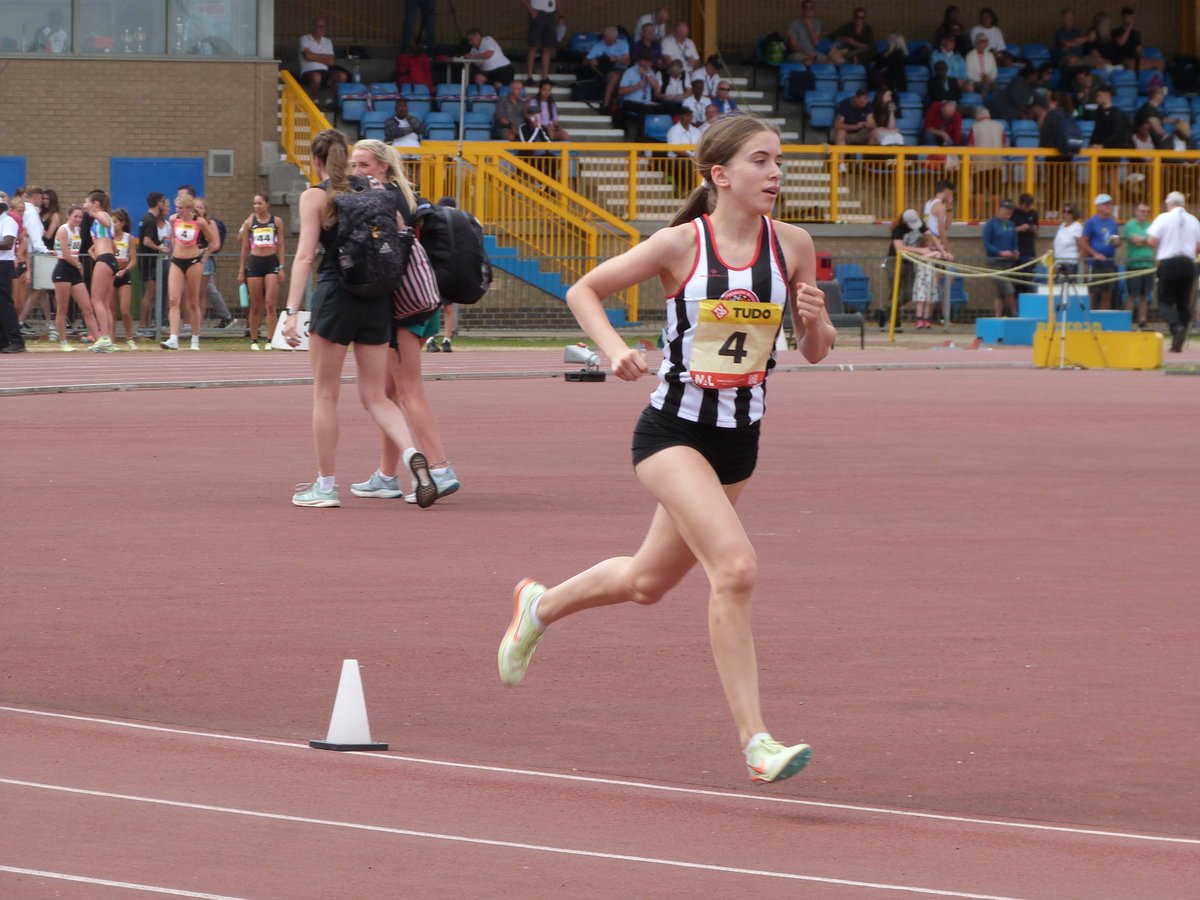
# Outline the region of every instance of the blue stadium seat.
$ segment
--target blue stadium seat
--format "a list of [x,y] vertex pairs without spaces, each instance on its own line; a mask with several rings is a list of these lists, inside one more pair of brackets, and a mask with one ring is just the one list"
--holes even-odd
[[839,87],[839,82],[837,68],[833,65],[821,63],[815,63],[809,67],[813,74],[817,89],[822,90],[837,91]]
[[437,111],[431,111],[424,117],[424,121],[427,127],[447,127],[454,128],[457,124],[457,117],[449,112]]
[[572,34],[568,47],[568,53],[577,58],[581,61],[585,58],[597,41],[601,39],[601,34],[594,32],[577,32]]
[[380,103],[393,102],[402,96],[401,90],[395,83],[389,82],[377,82],[369,84],[369,93],[373,103]]
[[963,92],[959,102],[960,109],[966,109],[970,110],[983,104],[983,100],[982,95],[976,92]]
[[401,86],[402,95],[406,97],[419,98],[427,98],[431,96],[430,88],[423,83],[419,84],[410,84],[406,83]]
[[465,114],[464,121],[466,129],[478,128],[491,129],[493,125],[495,116],[495,112],[494,108],[486,108],[486,103]]
[[929,71],[925,66],[913,65],[908,65],[906,68],[906,77],[909,91],[918,94],[922,101],[928,92]]
[[1114,89],[1121,86],[1137,86],[1138,76],[1135,71],[1123,69],[1116,69],[1104,74],[1105,78]]
[[473,84],[468,87],[468,97],[473,109],[476,104],[481,104],[494,103],[498,101],[498,94],[495,87],[490,84],[479,85]]
[[667,133],[673,123],[672,116],[665,114],[650,114],[645,117],[643,125],[643,135],[646,141],[665,141]]
[[971,131],[975,123],[975,118],[963,117],[961,129],[962,137],[962,145],[964,146],[968,145]]
[[1013,137],[1012,145],[1017,148],[1036,148],[1040,146],[1039,137],[1036,133],[1034,134],[1018,134]]
[[358,122],[367,111],[368,101],[365,99],[346,99],[341,101],[338,108],[338,114],[341,120],[345,122]]
[[432,109],[430,100],[426,99],[410,99],[408,103],[409,114],[426,121]]
[[1037,66],[1050,61],[1051,54],[1049,49],[1045,44],[1029,43],[1022,46],[1022,55],[1032,65]]
[[998,68],[995,83],[996,88],[1004,88],[1020,72],[1019,68],[1011,66],[1003,66]]
[[362,139],[368,137],[367,130],[372,128],[378,129],[381,135],[385,123],[392,117],[393,113],[392,109],[377,109],[364,112],[359,120],[359,134]]
[[430,141],[452,141],[457,139],[457,131],[453,126],[441,125],[428,127],[426,139]]
[[838,67],[839,84],[842,89],[854,91],[866,85],[867,72],[863,65],[852,63],[844,63]]
[[385,134],[385,130],[383,126],[372,126],[365,129],[360,129],[360,139],[370,139],[382,141],[386,141]]
[[492,134],[490,128],[466,128],[464,134],[464,139],[468,141],[486,141],[492,139]]
[[1171,117],[1188,118],[1190,115],[1190,102],[1188,98],[1183,96],[1171,95],[1166,98],[1163,104],[1162,108],[1165,115]]

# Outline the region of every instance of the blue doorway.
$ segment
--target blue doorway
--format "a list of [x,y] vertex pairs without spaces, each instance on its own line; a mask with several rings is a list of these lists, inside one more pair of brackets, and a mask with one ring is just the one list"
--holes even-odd
[[135,226],[146,210],[146,195],[153,191],[159,191],[172,202],[180,185],[189,184],[195,188],[198,196],[204,195],[205,158],[143,157],[113,157],[110,166],[110,191],[113,209],[123,208],[128,211]]
[[25,185],[26,171],[25,158],[16,156],[0,156],[0,189],[11,196],[17,187]]

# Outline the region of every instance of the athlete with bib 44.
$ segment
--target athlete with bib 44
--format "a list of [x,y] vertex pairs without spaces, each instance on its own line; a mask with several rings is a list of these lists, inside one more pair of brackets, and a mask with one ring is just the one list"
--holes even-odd
[[604,313],[602,299],[657,276],[667,299],[664,359],[656,374],[659,382],[635,428],[632,443],[633,464],[639,481],[659,501],[647,534],[633,556],[610,558],[552,588],[527,579],[516,586],[514,616],[497,652],[501,681],[511,687],[524,679],[531,656],[551,624],[582,610],[627,602],[649,605],[660,601],[698,561],[710,583],[708,618],[712,650],[752,781],[773,782],[793,776],[807,764],[813,751],[807,743],[786,746],[770,736],[762,717],[750,610],[758,559],[734,508],[756,465],[766,377],[774,363],[774,347],[786,303],[790,302],[799,350],[810,363],[824,359],[836,336],[817,283],[813,241],[804,229],[770,219],[781,187],[781,142],[776,128],[748,115],[720,119],[702,137],[694,155],[702,182],[669,226],[627,252],[597,266],[568,291],[568,303],[583,328],[606,356],[615,375],[631,382],[649,371],[643,352],[627,347]]

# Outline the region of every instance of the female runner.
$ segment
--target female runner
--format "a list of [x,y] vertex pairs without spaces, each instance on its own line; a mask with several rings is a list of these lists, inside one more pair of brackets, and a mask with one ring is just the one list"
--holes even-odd
[[708,618],[713,654],[752,781],[771,782],[792,776],[805,766],[813,753],[808,743],[784,746],[770,737],[762,717],[749,605],[756,578],[756,555],[734,508],[755,466],[766,375],[773,365],[773,349],[785,304],[790,298],[798,347],[809,362],[825,357],[836,335],[817,287],[813,242],[805,230],[770,219],[781,185],[781,150],[778,130],[753,116],[722,117],[701,137],[695,160],[703,181],[668,227],[627,252],[596,267],[568,291],[568,303],[583,328],[610,360],[614,374],[632,382],[648,371],[643,352],[627,347],[605,316],[602,299],[655,276],[661,278],[667,300],[666,348],[657,386],[633,433],[633,461],[638,480],[659,501],[647,535],[634,556],[609,559],[552,588],[526,578],[515,588],[515,614],[498,650],[499,677],[506,686],[518,685],[546,628],[564,617],[587,609],[625,602],[656,604],[699,561],[710,583]]
[[171,256],[168,279],[169,313],[169,338],[159,344],[164,349],[177,351],[181,314],[187,316],[192,329],[190,350],[198,351],[203,315],[203,307],[200,294],[201,276],[204,252],[199,243],[202,235],[214,246],[219,245],[219,237],[215,228],[204,218],[197,216],[195,198],[187,193],[180,193],[175,200],[176,214],[171,217]]
[[241,227],[241,253],[239,265],[238,283],[247,285],[249,296],[248,324],[251,337],[251,350],[259,350],[258,338],[259,328],[265,312],[268,336],[265,344],[268,349],[276,328],[278,291],[284,277],[286,252],[282,218],[270,214],[269,200],[265,194],[256,193],[253,200],[252,213]]
[[132,296],[131,271],[137,264],[136,238],[130,234],[131,222],[128,212],[123,209],[116,209],[112,214],[118,271],[114,280],[111,307],[114,333],[118,311],[123,323],[126,336],[126,346],[131,350],[137,350],[132,317]]
[[392,326],[392,304],[386,300],[364,300],[343,291],[336,249],[337,229],[336,196],[349,190],[366,188],[365,182],[349,180],[348,146],[342,132],[332,129],[320,132],[311,143],[312,163],[323,182],[301,193],[299,208],[301,228],[285,314],[284,337],[293,348],[300,344],[296,315],[302,304],[319,245],[325,250],[312,294],[309,344],[314,383],[313,427],[318,469],[317,481],[299,486],[292,499],[294,505],[306,507],[340,507],[334,471],[338,436],[337,404],[341,383],[341,375],[348,346],[353,342],[360,400],[381,430],[397,445],[407,447],[402,458],[423,497],[437,496],[424,454],[413,448],[402,411],[387,397],[388,347]]
[[52,274],[56,300],[55,326],[61,350],[71,352],[75,350],[67,338],[67,318],[71,300],[75,302],[82,314],[88,331],[94,334],[99,333],[99,328],[83,276],[83,264],[79,256],[82,244],[80,231],[83,215],[82,207],[73,205],[69,208],[65,222],[60,226],[55,236],[55,247],[59,260]]
[[[428,507],[438,498],[454,493],[461,485],[446,458],[436,418],[426,398],[421,370],[421,349],[423,339],[438,332],[438,310],[422,320],[408,319],[394,323],[393,353],[388,354],[388,397],[401,408],[418,444],[437,462],[430,463],[430,474],[436,486],[436,493],[422,497],[418,484],[414,483],[412,493],[405,494],[397,473],[401,455],[401,448],[383,434],[380,468],[365,482],[351,484],[352,493],[359,497],[392,498],[403,496],[406,501]],[[382,184],[395,187],[403,196],[408,209],[416,210],[417,201],[403,172],[400,158],[392,148],[381,141],[368,139],[356,142],[351,157],[351,166],[356,175],[375,178]]]
[[107,352],[116,349],[111,338],[114,323],[111,311],[113,284],[118,267],[113,236],[113,226],[108,195],[101,190],[89,192],[83,204],[83,211],[93,218],[90,230],[92,245],[89,252],[95,261],[90,284],[94,317],[100,330],[89,350],[97,352]]

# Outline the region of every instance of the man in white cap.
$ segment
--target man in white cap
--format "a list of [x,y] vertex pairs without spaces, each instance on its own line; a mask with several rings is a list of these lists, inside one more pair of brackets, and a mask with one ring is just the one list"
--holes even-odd
[[[1094,202],[1095,214],[1084,223],[1083,232],[1084,245],[1081,249],[1086,251],[1082,256],[1087,260],[1090,274],[1095,278],[1105,278],[1116,273],[1116,248],[1121,241],[1118,224],[1113,217],[1113,199],[1107,192],[1096,195]],[[1112,308],[1113,283],[1090,287],[1091,309],[1106,310]]]
[[1186,341],[1191,317],[1192,298],[1197,279],[1196,257],[1200,251],[1200,221],[1185,209],[1186,197],[1178,191],[1168,194],[1164,201],[1165,212],[1156,217],[1147,230],[1147,241],[1156,251],[1159,307],[1165,314],[1172,333],[1171,352],[1181,352]]

